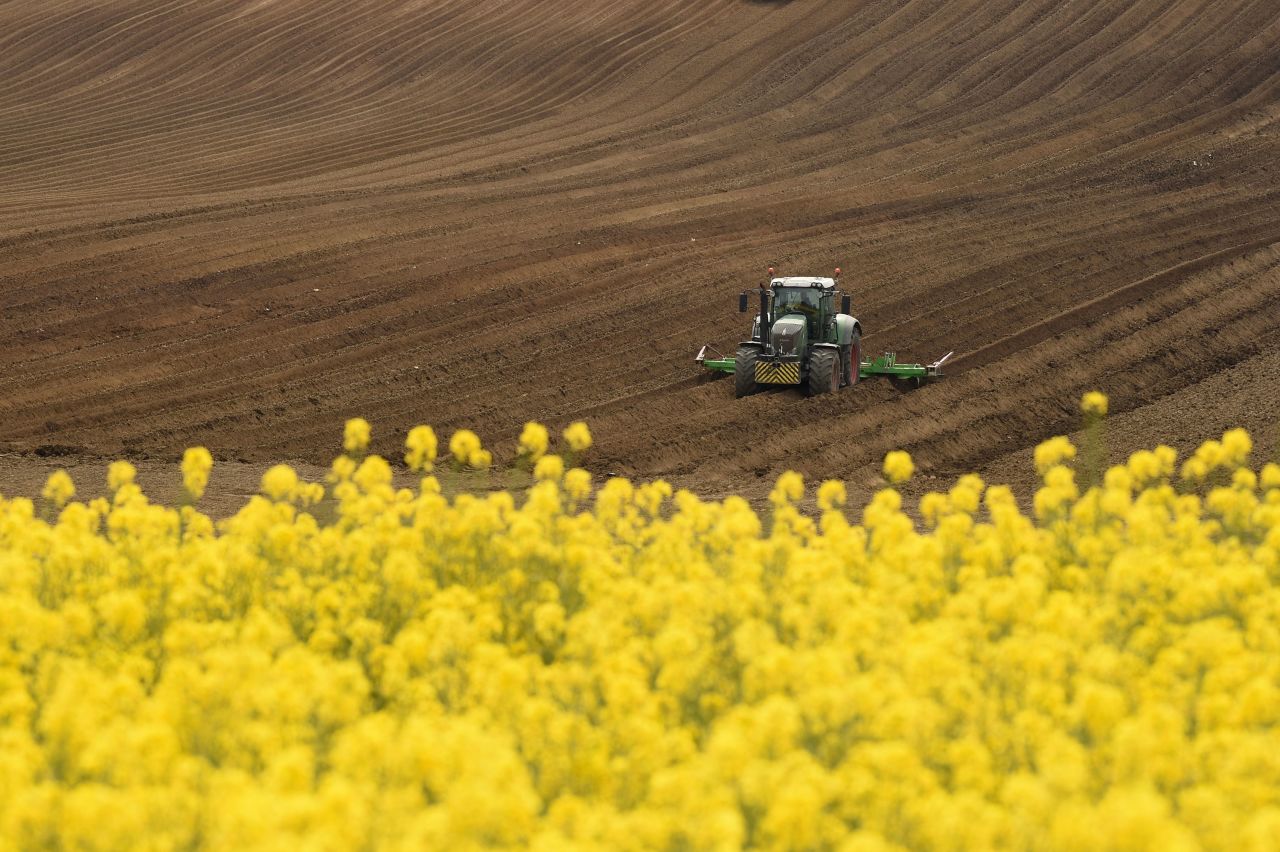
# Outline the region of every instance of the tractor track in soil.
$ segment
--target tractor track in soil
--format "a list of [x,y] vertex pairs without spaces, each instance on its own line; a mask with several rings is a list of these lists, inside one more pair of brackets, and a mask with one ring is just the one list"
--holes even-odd
[[[1270,0],[864,0],[860,2],[445,0],[425,4],[390,0],[37,0],[0,5],[0,492],[30,485],[32,469],[118,456],[163,461],[198,443],[247,471],[277,458],[324,464],[347,416],[373,420],[376,450],[392,455],[413,424],[474,428],[502,453],[529,418],[557,425],[585,416],[597,435],[594,470],[669,479],[711,494],[760,494],[784,468],[873,488],[881,455],[896,446],[915,452],[926,477],[998,468],[1045,437],[1074,429],[1079,393],[1097,387],[1111,395],[1119,452],[1162,439],[1194,443],[1233,419],[1264,431],[1277,421],[1280,393],[1224,393],[1221,378],[1280,357],[1280,9]],[[955,349],[950,378],[908,393],[878,381],[823,399],[783,390],[734,401],[729,382],[696,374],[691,355],[705,342],[730,351],[745,329],[734,302],[768,264],[793,273],[844,267],[869,353],[893,348],[902,360],[930,360]],[[1194,435],[1142,435],[1175,406]]]

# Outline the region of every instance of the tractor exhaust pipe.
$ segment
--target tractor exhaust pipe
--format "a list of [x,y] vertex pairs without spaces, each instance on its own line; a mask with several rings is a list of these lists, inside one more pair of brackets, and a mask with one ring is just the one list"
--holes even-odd
[[769,311],[770,307],[770,290],[762,286],[760,289],[760,322],[761,340],[766,343],[769,339],[772,322]]
[[760,288],[760,338],[767,351],[773,319],[770,312],[771,286],[776,272],[774,266],[769,266],[767,270],[769,279],[767,284],[761,283]]

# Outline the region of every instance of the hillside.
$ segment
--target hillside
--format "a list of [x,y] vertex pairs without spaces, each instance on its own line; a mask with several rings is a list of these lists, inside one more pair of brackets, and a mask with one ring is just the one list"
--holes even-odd
[[[1186,444],[1214,435],[1220,421],[1275,423],[1280,394],[1223,394],[1213,377],[1272,364],[1280,348],[1280,6],[1269,0],[872,0],[865,2],[417,0],[33,0],[0,4],[0,446],[8,454],[174,459],[189,444],[207,444],[219,459],[327,461],[344,418],[365,415],[379,427],[374,448],[391,454],[410,425],[470,426],[497,447],[509,445],[525,421],[589,420],[597,437],[597,469],[719,487],[792,468],[816,475],[867,478],[886,449],[905,447],[934,473],[977,468],[1074,425],[1079,392],[1100,387],[1121,415],[1139,419],[1167,400],[1214,413]],[[727,350],[747,331],[735,298],[772,264],[789,273],[844,267],[868,350],[894,349],[904,361],[958,352],[950,379],[907,394],[876,382],[831,398],[776,391],[734,401],[728,382],[698,375],[691,357],[707,341]]]

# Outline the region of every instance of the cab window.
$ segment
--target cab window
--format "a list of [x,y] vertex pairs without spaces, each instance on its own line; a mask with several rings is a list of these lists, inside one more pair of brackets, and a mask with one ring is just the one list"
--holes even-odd
[[775,309],[780,316],[784,311],[798,309],[805,312],[817,312],[820,307],[820,292],[814,288],[778,288],[776,296]]

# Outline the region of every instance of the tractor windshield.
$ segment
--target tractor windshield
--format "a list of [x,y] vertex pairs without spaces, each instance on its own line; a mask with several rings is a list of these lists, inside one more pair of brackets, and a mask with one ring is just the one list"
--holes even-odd
[[780,287],[775,290],[774,310],[777,317],[789,312],[797,311],[810,315],[816,314],[820,308],[820,291],[814,288],[804,287]]

